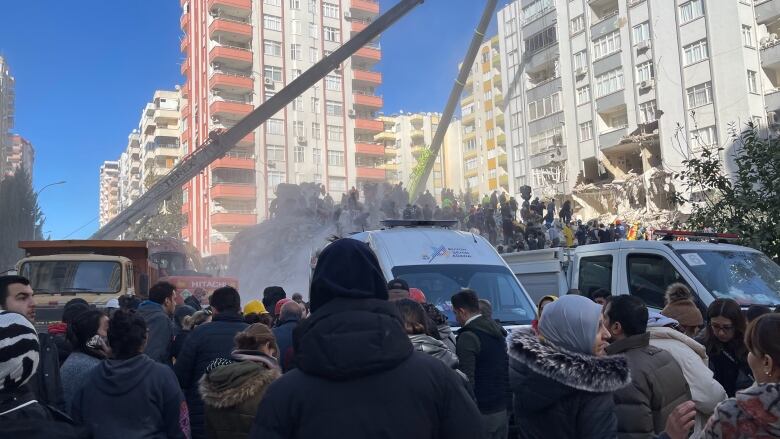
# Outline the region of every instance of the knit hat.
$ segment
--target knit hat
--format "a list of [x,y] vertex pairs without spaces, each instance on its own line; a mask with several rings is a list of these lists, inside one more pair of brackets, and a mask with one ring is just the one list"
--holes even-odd
[[409,293],[410,291],[410,299],[418,303],[425,303],[428,301],[427,300],[424,294],[421,289],[415,288],[410,288]]
[[674,283],[667,288],[666,293],[666,305],[660,314],[678,321],[681,326],[696,327],[701,326],[705,323],[701,312],[693,301],[690,289],[685,285],[681,283]]
[[260,314],[264,314],[268,312],[262,302],[256,299],[250,301],[244,306],[243,311],[244,315],[253,314],[251,313]]
[[282,298],[284,299],[281,299],[275,304],[274,313],[275,316],[279,316],[281,312],[281,309],[283,305],[289,302],[292,302],[292,300],[287,298]]
[[21,314],[3,311],[0,314],[0,391],[12,390],[20,387],[29,381],[38,367],[40,346],[36,331],[32,324]]

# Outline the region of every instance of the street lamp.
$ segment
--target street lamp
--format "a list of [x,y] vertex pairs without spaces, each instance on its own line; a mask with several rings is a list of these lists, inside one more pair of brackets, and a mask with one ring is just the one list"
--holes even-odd
[[36,195],[40,195],[41,192],[43,192],[43,190],[51,186],[64,184],[68,182],[64,181],[59,181],[57,182],[51,183],[44,186],[36,192]]

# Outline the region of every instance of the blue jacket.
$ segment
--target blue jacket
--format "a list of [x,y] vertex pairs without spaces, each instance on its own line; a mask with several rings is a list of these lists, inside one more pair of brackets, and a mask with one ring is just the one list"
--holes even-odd
[[171,348],[174,336],[174,325],[170,316],[166,313],[161,305],[152,301],[146,300],[139,305],[137,312],[146,322],[149,332],[149,336],[144,353],[152,359],[164,364],[171,365]]
[[230,358],[234,345],[234,338],[237,333],[243,330],[248,326],[238,314],[232,313],[219,313],[214,316],[212,321],[199,326],[190,332],[174,366],[175,373],[186,397],[189,408],[192,433],[192,439],[205,438],[205,428],[204,407],[198,388],[199,380],[205,372],[207,366],[217,358]]
[[289,320],[281,321],[279,325],[272,330],[276,340],[279,350],[279,363],[284,373],[295,367],[294,362],[293,337],[293,331],[299,324],[299,319],[291,319]]

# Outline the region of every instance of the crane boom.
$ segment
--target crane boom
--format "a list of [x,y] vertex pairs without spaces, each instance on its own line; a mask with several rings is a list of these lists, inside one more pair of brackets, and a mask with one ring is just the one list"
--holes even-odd
[[401,0],[396,5],[383,14],[334,52],[314,65],[285,87],[242,119],[234,126],[223,132],[210,132],[208,141],[184,158],[166,175],[151,187],[126,209],[121,212],[92,235],[90,239],[116,239],[130,226],[140,219],[146,212],[155,209],[159,203],[198,174],[213,162],[226,154],[239,141],[279,111],[345,61],[367,43],[374,39],[424,0]]

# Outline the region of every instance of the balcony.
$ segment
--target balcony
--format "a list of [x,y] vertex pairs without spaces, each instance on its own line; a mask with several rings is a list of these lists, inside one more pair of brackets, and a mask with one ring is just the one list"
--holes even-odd
[[231,46],[221,45],[217,45],[210,50],[209,55],[209,62],[214,63],[216,62],[224,65],[228,67],[241,70],[251,68],[253,63],[253,58],[252,51],[247,49]]
[[378,72],[369,71],[354,69],[353,72],[353,79],[355,83],[371,86],[378,86],[382,84],[382,74]]
[[381,50],[375,48],[367,47],[362,47],[352,56],[355,58],[361,63],[367,63],[371,65],[380,61],[381,61]]
[[351,21],[351,32],[356,33],[360,32],[366,28],[368,26],[369,22],[368,20],[362,20],[354,18]]
[[187,58],[182,62],[180,70],[182,75],[186,77],[187,76],[190,69],[190,58]]
[[191,19],[191,14],[187,13],[186,13],[181,16],[180,21],[180,26],[181,30],[188,34],[189,32],[189,27]]
[[182,40],[180,44],[180,52],[185,53],[185,54],[188,52],[190,39],[189,36],[185,35],[182,39]]
[[419,129],[415,129],[411,131],[411,137],[413,140],[416,139],[424,139],[425,135],[423,130]]
[[780,18],[780,1],[776,0],[771,0],[763,1],[757,0],[755,3],[755,10],[756,22],[759,24],[768,24]]
[[249,24],[225,18],[215,18],[209,26],[209,37],[216,41],[223,41],[227,40],[232,41],[237,41],[242,43],[246,43],[252,40],[252,26]]
[[211,227],[230,226],[251,226],[257,224],[257,214],[241,213],[213,213],[211,216]]
[[252,10],[252,0],[208,0],[208,11],[215,12],[217,11],[233,16],[244,18],[251,16]]
[[375,134],[384,131],[384,123],[381,121],[369,119],[364,119],[357,118],[355,121],[355,126],[356,130]]
[[383,100],[381,96],[365,94],[358,92],[354,92],[353,97],[355,105],[367,107],[375,109],[380,109],[383,105]]
[[361,180],[380,181],[384,181],[386,176],[385,170],[380,168],[357,167],[357,179]]
[[229,198],[230,199],[256,199],[256,188],[254,184],[223,183],[215,183],[210,190],[210,196],[215,199]]
[[775,89],[766,91],[764,96],[765,106],[767,111],[780,112],[780,89]]
[[627,127],[622,127],[606,132],[599,135],[599,146],[601,150],[615,150],[621,145],[621,141],[627,134]]
[[221,168],[242,169],[255,170],[255,160],[249,155],[247,154],[242,156],[240,155],[226,155],[225,157],[218,159],[213,162],[211,166],[214,168]]
[[419,128],[420,126],[421,128],[424,123],[424,117],[421,113],[416,113],[411,116],[409,120],[411,124],[415,127]]
[[237,94],[244,93],[248,93],[253,91],[253,78],[250,76],[242,76],[234,74],[216,72],[211,75],[209,82],[209,86],[211,90],[222,90],[231,93]]
[[351,12],[356,15],[365,16],[374,16],[379,14],[380,10],[379,2],[376,0],[351,0],[350,4]]
[[214,100],[210,105],[210,112],[212,116],[231,118],[242,118],[252,111],[254,108],[252,104],[238,102]]
[[780,39],[777,39],[766,44],[761,47],[761,62],[763,67],[767,69],[780,70]]
[[356,145],[356,152],[359,154],[377,156],[384,156],[385,152],[385,148],[383,144],[363,143],[358,142]]
[[599,19],[599,21],[595,22],[591,25],[591,39],[595,40],[596,39],[602,36],[619,29],[619,24],[618,9],[607,14]]
[[255,133],[251,133],[246,136],[237,142],[236,147],[249,148],[254,148],[255,144]]

